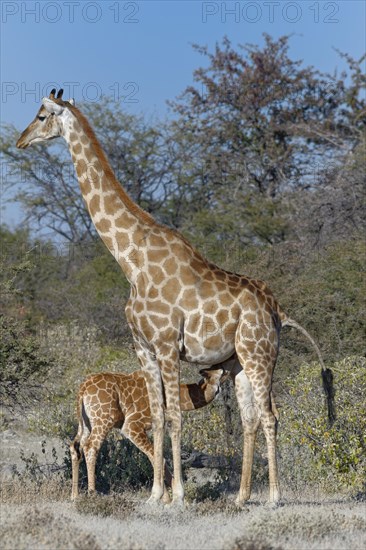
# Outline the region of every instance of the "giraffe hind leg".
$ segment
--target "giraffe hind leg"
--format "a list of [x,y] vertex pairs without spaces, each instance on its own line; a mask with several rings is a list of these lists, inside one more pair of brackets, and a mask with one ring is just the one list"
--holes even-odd
[[251,384],[243,369],[234,377],[235,391],[241,417],[243,429],[243,448],[242,471],[239,494],[236,500],[237,505],[249,500],[251,493],[251,480],[254,452],[254,448],[257,431],[260,423],[260,415],[255,403]]
[[86,414],[84,409],[84,405],[82,402],[82,407],[83,413],[79,419],[78,431],[76,436],[70,445],[70,451],[72,466],[72,491],[71,500],[75,500],[79,494],[79,466],[84,454],[84,445],[88,442],[90,435],[91,431],[91,427],[89,419],[86,425],[85,418]]
[[82,451],[80,442],[82,435],[82,422],[80,422],[78,431],[77,435],[74,439],[70,445],[70,451],[72,467],[72,489],[71,500],[75,500],[78,496],[79,492],[79,465],[82,458]]
[[83,448],[87,467],[88,483],[88,493],[95,493],[96,481],[95,471],[98,454],[101,446],[107,435],[114,425],[114,419],[110,418],[102,422],[95,422],[93,425],[92,430]]
[[[278,350],[278,337],[276,327],[272,325],[269,319],[265,318],[262,323],[257,325],[255,335],[244,318],[238,329],[236,344],[237,355],[244,372],[250,383],[254,399],[254,407],[263,429],[265,435],[268,455],[269,477],[269,502],[274,503],[280,499],[276,452],[276,417],[278,413],[276,406],[271,404],[272,377]],[[250,457],[243,456],[243,461],[248,458],[248,464],[239,496],[239,501],[242,496],[247,497],[250,492],[246,490],[246,486],[250,487],[249,472],[253,460],[254,444],[254,437],[250,435]],[[255,341],[255,345],[253,349],[253,341]]]

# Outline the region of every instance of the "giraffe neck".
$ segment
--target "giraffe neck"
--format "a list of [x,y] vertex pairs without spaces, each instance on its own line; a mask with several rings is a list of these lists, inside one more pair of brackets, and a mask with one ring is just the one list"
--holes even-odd
[[147,234],[156,223],[150,215],[133,202],[117,180],[107,158],[100,145],[93,130],[82,113],[71,105],[65,112],[63,123],[63,135],[68,145],[76,171],[81,191],[93,222],[99,235],[122,268],[131,284],[134,283],[142,268],[144,243]]

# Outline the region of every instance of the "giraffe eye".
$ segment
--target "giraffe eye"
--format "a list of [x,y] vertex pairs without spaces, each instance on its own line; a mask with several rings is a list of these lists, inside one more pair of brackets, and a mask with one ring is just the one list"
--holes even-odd
[[44,116],[38,116],[38,118],[37,116],[38,120],[42,121],[42,122],[47,118]]

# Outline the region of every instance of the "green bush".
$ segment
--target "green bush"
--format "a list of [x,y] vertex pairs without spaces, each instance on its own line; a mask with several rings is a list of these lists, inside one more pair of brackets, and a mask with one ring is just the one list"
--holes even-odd
[[281,412],[279,440],[282,457],[287,463],[287,477],[297,471],[302,481],[311,481],[335,492],[347,489],[362,491],[364,487],[364,473],[366,469],[366,359],[357,357],[350,357],[337,362],[332,368],[334,373],[335,401],[337,419],[331,428],[328,424],[324,396],[320,379],[320,368],[318,364],[302,365],[295,376],[288,378],[285,382],[288,392],[283,401]]
[[39,339],[31,329],[29,321],[25,318],[26,312],[19,287],[19,278],[24,277],[33,268],[26,253],[23,259],[12,258],[2,253],[0,257],[0,395],[0,406],[10,410],[17,406],[23,409],[29,404],[36,401],[40,394],[41,385],[53,363],[52,356],[42,350]]
[[0,405],[7,408],[19,407],[23,408],[41,394],[40,393],[42,380],[44,379],[52,363],[52,359],[45,354],[41,349],[38,341],[27,329],[26,323],[17,320],[12,318],[0,315]]

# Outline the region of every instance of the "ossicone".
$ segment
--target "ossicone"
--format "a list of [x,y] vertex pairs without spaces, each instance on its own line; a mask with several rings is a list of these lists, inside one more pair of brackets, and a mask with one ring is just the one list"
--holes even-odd
[[[56,89],[54,88],[53,88],[50,93],[49,98],[50,99],[54,100],[55,98],[56,93]],[[61,88],[57,94],[56,100],[57,99],[62,99],[63,92],[63,88],[62,90]]]

